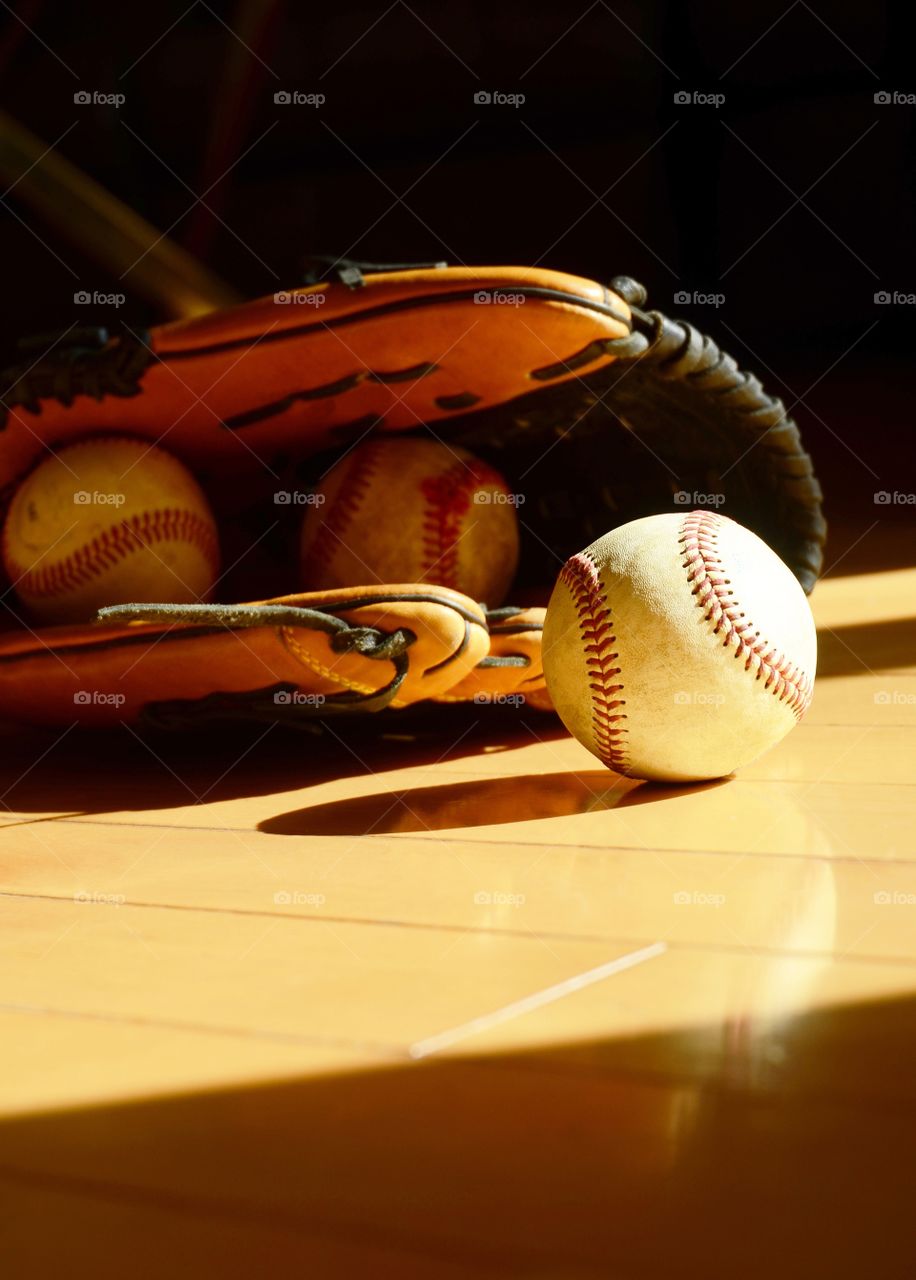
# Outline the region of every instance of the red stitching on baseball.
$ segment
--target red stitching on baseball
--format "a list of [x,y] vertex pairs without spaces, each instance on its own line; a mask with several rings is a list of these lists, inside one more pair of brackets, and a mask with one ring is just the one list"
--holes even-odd
[[196,546],[210,563],[214,578],[218,567],[218,546],[215,532],[210,522],[189,510],[168,508],[138,513],[110,527],[60,561],[25,569],[9,559],[18,590],[33,598],[45,598],[82,587],[94,577],[114,567],[118,562],[144,546],[170,541],[181,541]]
[[680,539],[684,552],[683,567],[688,570],[688,582],[693,583],[692,592],[707,621],[713,623],[713,635],[723,635],[723,647],[733,646],[735,659],[744,659],[745,671],[756,670],[756,680],[765,680],[764,688],[788,705],[797,719],[801,719],[811,701],[814,686],[811,678],[760,635],[750,620],[746,618],[732,592],[719,555],[718,534],[722,526],[720,517],[712,512],[694,511],[684,517]]
[[344,541],[343,536],[365,497],[377,466],[380,442],[369,442],[356,449],[351,456],[351,462],[337,495],[321,522],[309,547],[303,555],[301,569],[305,585],[322,570],[328,568]]
[[610,609],[597,567],[587,555],[579,553],[567,560],[559,577],[569,591],[576,608],[587,665],[592,708],[592,730],[599,757],[610,768],[625,775],[628,771],[626,714],[619,711],[627,702],[618,696],[625,686],[614,678],[621,675]]
[[426,501],[421,532],[421,580],[433,581],[437,584],[458,589],[459,573],[459,544],[461,536],[461,523],[471,506],[474,493],[480,488],[490,487],[506,493],[505,485],[497,472],[478,460],[458,461],[438,476],[430,477],[421,482],[421,490]]

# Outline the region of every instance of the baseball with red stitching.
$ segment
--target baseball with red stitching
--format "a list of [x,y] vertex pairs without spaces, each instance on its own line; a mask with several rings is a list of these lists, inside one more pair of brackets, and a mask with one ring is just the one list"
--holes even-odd
[[371,440],[351,450],[324,477],[303,520],[301,542],[301,577],[304,590],[322,590],[385,582],[428,583],[449,587],[492,607],[502,602],[516,572],[519,550],[517,500],[500,474],[468,451],[429,439]]
[[195,603],[208,600],[220,569],[217,527],[204,492],[188,469],[172,455],[146,441],[128,437],[94,437],[49,454],[20,484],[12,499],[3,531],[2,548],[4,566],[19,600],[35,619],[48,623],[87,622],[104,605],[139,602]]
[[548,607],[543,631],[543,661],[547,687],[557,710],[569,731],[612,770],[632,777],[669,781],[695,781],[727,776],[779,742],[802,717],[811,700],[816,662],[816,632],[808,602],[794,574],[760,538],[728,517],[707,509],[645,517],[620,526],[565,562]]

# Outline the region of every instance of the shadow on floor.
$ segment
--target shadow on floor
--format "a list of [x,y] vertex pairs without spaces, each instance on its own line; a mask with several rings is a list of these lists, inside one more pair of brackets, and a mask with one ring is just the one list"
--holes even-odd
[[[772,1280],[772,1276],[899,1280],[911,1275],[912,1152],[916,1141],[916,1001],[907,999],[813,1010],[779,1020],[755,1018],[751,1000],[712,1024],[498,1053],[474,1052],[413,1062],[402,1048],[380,1049],[376,1068],[349,1068],[345,1051],[297,1079],[292,1043],[322,1045],[321,1034],[292,1037],[287,1078],[248,1086],[10,1117],[0,1124],[5,1254],[17,1278],[70,1273],[74,1249],[87,1256],[82,1275],[121,1280],[127,1269],[134,1280],[211,1275],[237,1280],[296,1265],[319,1277],[371,1276],[404,1280],[490,1280],[511,1275],[545,1279]],[[68,1036],[86,1038],[78,1019],[51,1018],[57,1052],[66,1057]],[[236,1042],[212,1033],[214,1072],[225,1071]]]
[[829,629],[821,627],[818,631],[818,676],[866,675],[871,671],[891,671],[913,666],[916,661],[916,618],[909,617],[878,622],[844,625]]
[[691,785],[665,785],[620,777],[606,770],[580,772],[564,771],[551,774],[517,775],[398,790],[329,802],[280,814],[259,824],[259,831],[287,835],[355,835],[420,832],[497,825],[568,816],[657,802],[726,784],[727,779]]
[[349,720],[337,717],[321,736],[275,726],[249,725],[190,733],[140,735],[126,728],[105,731],[16,729],[7,727],[0,737],[0,813],[63,813],[86,814],[148,810],[280,793],[336,779],[439,764],[522,747],[529,743],[569,737],[555,715],[547,713],[520,713],[513,707],[465,705],[427,706]]

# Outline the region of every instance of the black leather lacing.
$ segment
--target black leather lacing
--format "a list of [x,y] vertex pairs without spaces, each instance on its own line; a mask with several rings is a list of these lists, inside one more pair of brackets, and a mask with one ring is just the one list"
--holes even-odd
[[131,397],[139,393],[141,376],[153,358],[146,333],[137,337],[127,332],[111,342],[105,328],[82,328],[71,331],[45,355],[36,360],[29,359],[30,351],[48,348],[54,341],[54,335],[43,335],[21,341],[17,346],[24,359],[0,373],[0,429],[6,426],[10,410],[19,405],[36,416],[42,412],[42,400],[50,398],[68,407],[77,395],[86,395],[99,402],[106,396]]
[[365,286],[365,274],[380,274],[413,270],[445,269],[449,264],[444,261],[438,261],[419,263],[380,264],[330,255],[312,254],[304,260],[304,269],[303,283],[309,286],[318,284],[329,279],[335,279],[352,289]]
[[214,692],[202,698],[149,704],[144,713],[143,722],[158,727],[176,728],[214,720],[258,719],[291,721],[312,720],[357,710],[368,712],[380,710],[392,703],[409,670],[408,649],[416,642],[417,634],[404,627],[388,633],[372,627],[355,627],[332,614],[314,609],[282,605],[233,605],[211,604],[182,605],[140,603],[110,606],[99,611],[95,620],[101,624],[120,624],[139,621],[150,623],[220,625],[229,630],[263,626],[308,628],[329,634],[331,648],[337,653],[355,653],[372,660],[389,661],[395,666],[394,676],[384,687],[372,693],[348,691],[307,702],[297,697],[297,686],[283,683],[242,693]]

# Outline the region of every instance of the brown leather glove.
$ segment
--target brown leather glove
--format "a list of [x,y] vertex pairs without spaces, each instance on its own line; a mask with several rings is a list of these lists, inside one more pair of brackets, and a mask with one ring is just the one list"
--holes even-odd
[[[811,463],[783,406],[691,326],[644,309],[645,291],[626,276],[604,285],[556,272],[516,268],[366,269],[341,262],[303,288],[146,333],[75,330],[55,344],[49,337],[23,344],[23,361],[4,375],[0,401],[0,516],[24,475],[51,449],[91,435],[134,435],[161,444],[193,469],[215,507],[227,564],[257,541],[259,551],[219,588],[223,599],[262,599],[257,605],[120,607],[83,626],[30,631],[17,624],[0,634],[0,714],[42,722],[142,720],[183,725],[214,716],[304,719],[433,699],[496,701],[520,695],[546,706],[539,650],[542,609],[501,609],[487,616],[478,604],[442,587],[388,586],[288,596],[300,508],[294,503],[340,454],[368,433],[429,433],[468,448],[495,466],[521,495],[522,561],[513,597],[542,600],[567,556],[620,522],[716,494],[721,509],[762,535],[811,590],[820,569],[825,528]],[[101,700],[120,691],[122,704]]]
[[242,605],[115,606],[102,611],[95,625],[49,627],[36,634],[22,628],[5,636],[0,651],[0,707],[13,719],[56,724],[77,720],[93,726],[135,721],[158,727],[180,727],[222,719],[307,720],[348,712],[403,706],[440,695],[469,674],[490,651],[484,610],[449,588],[405,585],[374,590],[361,588],[292,596]]

